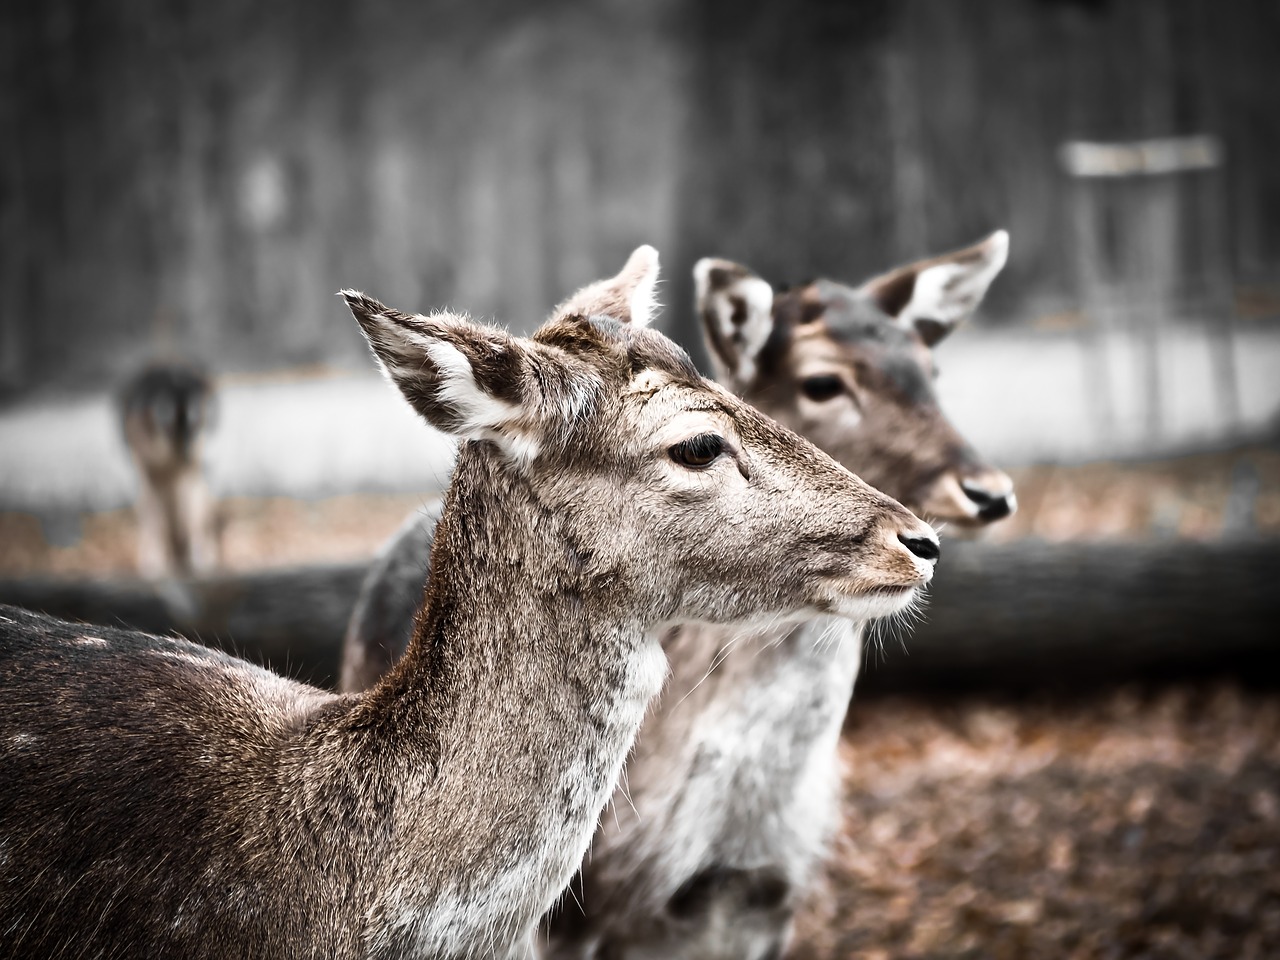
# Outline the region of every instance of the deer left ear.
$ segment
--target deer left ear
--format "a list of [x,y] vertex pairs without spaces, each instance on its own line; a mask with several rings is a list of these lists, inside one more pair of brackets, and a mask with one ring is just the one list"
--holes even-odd
[[945,337],[976,310],[992,282],[1004,266],[1008,257],[1009,234],[1000,229],[978,244],[947,254],[901,267],[866,282],[860,289],[902,326],[913,328],[930,348]]
[[433,426],[460,439],[493,441],[518,466],[533,461],[545,445],[558,443],[565,422],[586,415],[601,387],[599,377],[554,348],[446,312],[427,316],[404,314],[358,292],[349,290],[341,293],[365,335],[381,367],[416,411]]

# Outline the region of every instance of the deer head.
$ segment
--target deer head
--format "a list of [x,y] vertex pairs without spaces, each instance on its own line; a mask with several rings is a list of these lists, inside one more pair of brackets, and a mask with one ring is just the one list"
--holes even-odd
[[975,526],[1008,516],[1016,507],[1011,479],[982,460],[945,417],[936,398],[933,348],[974,311],[1007,258],[1008,234],[1000,230],[981,242],[962,250],[904,266],[854,287],[823,279],[775,294],[770,284],[745,267],[729,261],[705,258],[695,266],[698,311],[719,379],[760,410],[801,433],[871,483],[925,516]]
[[199,464],[204,436],[211,425],[215,411],[214,384],[202,370],[182,364],[156,364],[148,367],[129,380],[121,392],[119,402],[125,439],[140,468],[148,473],[159,474],[170,473]]
[[384,370],[418,412],[433,425],[464,440],[455,479],[516,492],[557,524],[578,566],[596,580],[602,598],[643,614],[651,622],[703,620],[721,623],[831,613],[861,618],[895,613],[929,580],[938,549],[933,531],[894,501],[873,489],[810,444],[696,372],[686,353],[646,325],[652,312],[658,257],[652,248],[640,247],[617,278],[588,287],[565,302],[543,328],[527,339],[450,314],[411,317],[352,291],[344,294]]

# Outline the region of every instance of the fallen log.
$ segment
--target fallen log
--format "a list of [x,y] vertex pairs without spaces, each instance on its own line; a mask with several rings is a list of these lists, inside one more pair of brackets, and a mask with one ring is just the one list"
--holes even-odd
[[365,563],[221,575],[187,581],[148,582],[136,579],[87,580],[32,578],[0,581],[0,601],[80,622],[125,626],[161,634],[175,634],[232,652],[292,677],[327,686],[335,683],[344,631],[366,569]]
[[[1051,544],[1025,540],[1013,544],[947,543],[923,622],[912,631],[880,627],[884,648],[869,643],[860,692],[982,686],[1018,690],[1091,681],[1230,669],[1280,678],[1280,657],[1280,541],[1096,543]],[[335,679],[344,629],[365,570],[363,563],[222,576],[158,586],[135,580],[87,581],[32,579],[0,581],[0,601],[91,623],[126,624],[157,633],[176,632],[235,652],[287,674],[327,685]]]
[[1090,542],[1048,543],[1027,540],[1005,545],[966,543],[945,545],[924,621],[901,645],[887,639],[882,657],[872,648],[859,685],[863,692],[927,687],[984,686],[1024,690],[1089,681],[1192,674],[1204,670],[1251,671],[1277,662],[1280,613],[1280,541],[1192,542],[1178,540],[1123,543]]

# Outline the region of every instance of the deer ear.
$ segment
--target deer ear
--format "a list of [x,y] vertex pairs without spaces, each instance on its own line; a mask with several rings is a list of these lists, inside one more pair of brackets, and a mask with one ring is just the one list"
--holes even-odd
[[553,319],[562,319],[573,316],[587,317],[601,315],[638,326],[647,326],[657,313],[656,289],[659,273],[659,259],[657,250],[647,244],[635,249],[620,272],[614,277],[593,283],[578,291],[558,306],[553,313]]
[[1000,229],[978,244],[944,255],[904,266],[868,281],[860,289],[901,325],[914,328],[928,346],[933,346],[973,313],[1008,258],[1009,234]]
[[599,378],[555,349],[445,312],[427,316],[404,314],[356,291],[341,292],[366,337],[382,369],[420,415],[438,429],[463,439],[488,440],[497,444],[513,461],[526,463],[535,459],[546,441],[554,438],[560,428],[586,414],[600,387]]
[[696,305],[708,347],[721,379],[743,387],[756,375],[759,354],[773,329],[773,291],[771,285],[744,266],[726,260],[703,258],[694,267]]

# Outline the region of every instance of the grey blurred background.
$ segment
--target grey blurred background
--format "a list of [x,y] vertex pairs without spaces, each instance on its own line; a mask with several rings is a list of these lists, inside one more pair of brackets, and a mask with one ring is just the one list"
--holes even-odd
[[[0,506],[38,510],[119,508],[131,498],[130,473],[106,397],[120,379],[153,357],[195,359],[219,376],[223,411],[210,448],[211,481],[220,494],[315,496],[428,488],[449,456],[380,385],[334,290],[353,285],[410,310],[449,305],[526,329],[573,288],[612,271],[642,241],[663,252],[665,327],[701,356],[691,308],[691,263],[704,254],[741,259],[778,285],[822,275],[853,282],[894,265],[968,243],[1001,226],[1012,232],[1011,259],[970,330],[942,348],[944,406],[977,446],[1006,465],[1162,453],[1265,432],[1280,404],[1280,137],[1276,106],[1280,7],[1269,0],[1132,2],[1097,0],[920,0],[779,4],[701,0],[492,3],[326,0],[319,2],[128,3],[13,0],[0,9],[0,121],[7,133],[0,170]],[[1129,142],[1168,137],[1205,137],[1215,155],[1208,168],[1155,176],[1075,178],[1060,156],[1068,141]]]

